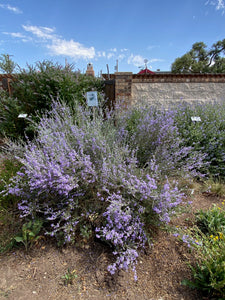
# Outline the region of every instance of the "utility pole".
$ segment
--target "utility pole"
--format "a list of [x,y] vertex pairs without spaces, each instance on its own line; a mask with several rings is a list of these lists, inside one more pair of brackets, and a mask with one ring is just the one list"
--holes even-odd
[[[8,77],[7,80],[7,84],[10,97],[11,96],[11,92],[10,81]],[[7,60],[9,65],[10,63],[10,56],[14,56],[12,55],[7,54]]]
[[109,68],[108,63],[107,66],[106,64],[107,68],[108,79],[110,79]]
[[116,66],[114,68],[116,73],[117,71],[118,73],[118,58],[116,61]]

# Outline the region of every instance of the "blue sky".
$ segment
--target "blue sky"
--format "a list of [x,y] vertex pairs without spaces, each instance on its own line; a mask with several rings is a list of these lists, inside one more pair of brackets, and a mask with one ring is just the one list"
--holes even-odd
[[144,59],[148,60],[148,68],[153,70],[169,71],[174,60],[191,49],[193,43],[203,41],[209,48],[214,43],[225,38],[225,0],[103,0],[85,0],[81,1],[71,0],[18,0],[0,0],[0,54],[7,54],[12,55],[12,59],[22,67],[26,67],[26,63],[33,66],[37,61],[50,60],[64,65],[66,61],[75,65],[75,69],[79,69],[84,73],[88,62],[92,62],[96,75],[107,72],[106,64],[108,64],[110,73],[114,73],[114,68],[117,59],[119,71],[137,73],[144,64]]

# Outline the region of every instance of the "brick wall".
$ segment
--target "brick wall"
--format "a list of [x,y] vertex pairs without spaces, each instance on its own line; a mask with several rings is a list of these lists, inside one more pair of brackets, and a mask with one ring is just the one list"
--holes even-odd
[[[167,73],[145,74],[140,75],[127,72],[118,72],[109,76],[115,83],[115,100],[122,99],[125,101],[126,105],[135,103],[140,101],[145,100],[152,104],[167,106],[168,105],[175,105],[181,102],[196,102],[225,101],[225,74],[175,74]],[[106,77],[105,73],[102,77]]]

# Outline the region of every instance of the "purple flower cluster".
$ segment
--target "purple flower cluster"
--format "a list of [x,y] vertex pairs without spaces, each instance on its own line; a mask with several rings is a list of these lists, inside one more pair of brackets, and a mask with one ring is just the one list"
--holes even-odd
[[163,186],[161,193],[158,194],[156,200],[153,205],[153,211],[157,213],[161,222],[168,223],[170,222],[170,215],[174,213],[174,208],[176,207],[182,202],[182,198],[184,198],[184,194],[181,193],[175,185],[175,187],[171,187],[168,180],[167,181]]
[[[21,199],[19,206],[21,216],[42,217],[47,225],[45,233],[55,237],[63,236],[64,242],[73,242],[89,222],[89,228],[95,228],[93,234],[113,245],[113,253],[116,257],[114,263],[109,266],[108,270],[113,274],[116,269],[126,269],[131,266],[134,271],[138,255],[138,249],[145,247],[148,231],[146,219],[150,217],[155,218],[157,222],[169,222],[171,214],[176,206],[180,203],[183,196],[176,187],[170,185],[168,180],[163,179],[164,183],[161,187],[162,174],[171,169],[173,164],[181,166],[178,161],[183,160],[182,171],[186,166],[189,171],[191,165],[185,165],[184,153],[190,155],[189,150],[182,149],[178,155],[180,144],[176,136],[177,132],[170,113],[165,112],[161,115],[156,111],[145,115],[135,124],[137,132],[132,134],[129,138],[127,129],[120,125],[119,116],[108,115],[105,119],[99,110],[94,113],[76,106],[76,112],[72,113],[68,107],[59,102],[54,102],[52,111],[45,115],[36,126],[38,135],[33,141],[21,146],[22,150],[17,158],[22,163],[23,167],[8,187],[8,193],[18,195]],[[149,164],[147,168],[140,168],[140,162]],[[178,158],[174,157],[176,152]]]
[[173,236],[178,237],[181,241],[182,239],[182,242],[186,244],[188,248],[194,247],[197,246],[202,246],[202,244],[201,240],[199,241],[190,234],[180,233],[176,232],[178,233],[174,233]]
[[110,242],[114,246],[115,250],[114,249],[113,254],[117,256],[116,262],[109,266],[108,269],[112,275],[118,269],[123,269],[127,270],[130,265],[135,269],[136,260],[138,256],[137,249],[141,247],[144,247],[147,239],[144,230],[144,225],[140,218],[141,213],[145,209],[137,209],[128,199],[124,199],[119,191],[117,194],[115,193],[107,197],[106,201],[110,203],[107,208],[103,215],[106,219],[106,224],[100,228],[96,228],[96,237],[105,239],[105,240]]
[[205,155],[201,152],[193,151],[195,149],[190,146],[184,146],[184,141],[179,133],[177,125],[175,121],[176,113],[175,109],[165,110],[160,110],[155,107],[151,107],[144,105],[146,106],[141,106],[132,108],[121,117],[118,123],[119,129],[119,136],[121,140],[128,140],[130,146],[137,150],[137,159],[140,166],[148,167],[153,159],[154,159],[160,170],[161,174],[172,175],[176,175],[189,176],[193,177],[198,176],[202,176],[199,170],[204,164]]

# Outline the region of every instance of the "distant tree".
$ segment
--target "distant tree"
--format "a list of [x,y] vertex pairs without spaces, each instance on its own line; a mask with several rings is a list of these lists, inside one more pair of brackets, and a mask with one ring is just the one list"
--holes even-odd
[[1,54],[0,59],[0,70],[5,73],[10,74],[12,74],[15,69],[17,66],[17,64],[11,60],[9,55],[7,54]]
[[210,50],[206,50],[207,46],[202,42],[198,42],[192,45],[192,49],[181,57],[177,57],[171,67],[172,73],[225,73],[225,58],[223,57],[225,53],[225,39],[214,44]]

